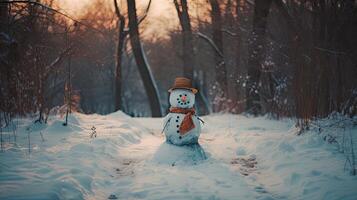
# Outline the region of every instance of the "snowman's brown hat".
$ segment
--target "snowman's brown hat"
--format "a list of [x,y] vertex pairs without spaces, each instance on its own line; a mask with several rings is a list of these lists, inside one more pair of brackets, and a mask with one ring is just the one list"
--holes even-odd
[[198,91],[198,90],[194,88],[193,88],[191,79],[190,79],[183,77],[177,77],[175,80],[174,85],[167,91],[171,92],[175,89],[184,89],[191,90],[195,95]]

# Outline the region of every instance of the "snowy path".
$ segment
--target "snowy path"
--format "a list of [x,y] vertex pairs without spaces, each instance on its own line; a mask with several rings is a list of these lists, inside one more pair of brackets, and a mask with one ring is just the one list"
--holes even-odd
[[[161,125],[161,120],[153,119],[136,119],[137,122],[142,124],[150,129],[156,136],[147,136],[142,138],[141,143],[130,146],[122,151],[123,155],[128,155],[123,158],[133,161],[133,177],[129,178],[127,186],[118,182],[119,185],[114,185],[113,190],[124,199],[132,197],[138,199],[238,199],[255,199],[262,196],[262,194],[254,190],[254,186],[249,186],[237,169],[233,169],[230,163],[231,159],[230,155],[222,156],[226,154],[232,154],[229,148],[222,148],[222,141],[214,140],[212,136],[203,137],[201,142],[208,156],[208,160],[195,164],[189,163],[186,165],[175,165],[170,161],[170,152],[158,152],[168,150],[178,151],[175,149],[159,148],[163,145],[164,138],[160,133],[162,128]],[[217,134],[224,135],[227,130],[218,130]],[[164,158],[154,158],[155,154],[164,155]],[[160,160],[161,164],[156,163]]]
[[[28,153],[26,128],[31,121],[21,120],[16,146],[10,143],[6,145],[6,151],[0,154],[0,199],[107,199],[111,194],[119,199],[272,199],[352,199],[357,199],[356,177],[352,177],[343,171],[344,156],[334,149],[332,145],[325,144],[317,134],[310,133],[297,138],[293,121],[277,121],[264,118],[247,118],[243,116],[226,115],[204,117],[205,123],[200,140],[201,145],[208,157],[206,161],[181,164],[172,162],[171,154],[177,155],[183,149],[172,147],[168,148],[164,143],[164,137],[160,134],[162,127],[162,119],[142,118],[129,118],[120,112],[105,116],[76,114],[70,118],[70,125],[64,128],[60,119],[54,117],[47,127],[31,126],[31,154]],[[92,126],[96,127],[97,138],[89,138]],[[45,142],[39,135],[40,130],[44,134]]]

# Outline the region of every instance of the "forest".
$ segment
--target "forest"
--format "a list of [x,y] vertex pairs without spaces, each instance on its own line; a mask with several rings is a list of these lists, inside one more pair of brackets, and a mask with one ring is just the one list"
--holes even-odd
[[[111,128],[128,121],[131,133],[152,131],[156,133],[162,131],[153,124],[160,123],[156,120],[170,113],[169,90],[177,77],[185,77],[192,80],[193,87],[198,90],[194,107],[198,115],[208,122],[206,133],[244,130],[250,133],[269,131],[274,133],[274,122],[280,132],[294,132],[294,137],[277,144],[282,152],[292,152],[301,147],[297,136],[304,135],[311,139],[309,133],[319,134],[326,143],[337,145],[344,158],[331,168],[336,169],[340,166],[354,176],[357,172],[355,155],[357,115],[357,1],[353,0],[87,0],[83,1],[65,0],[0,0],[0,116],[1,150],[15,148],[17,134],[23,130],[28,153],[35,151],[29,135],[37,131],[40,135],[38,142],[44,142],[47,137],[58,137],[46,135],[46,129],[61,130],[66,126],[75,132],[75,123],[82,131],[91,132],[91,139]],[[311,196],[303,189],[305,197],[287,193],[283,195],[276,188],[267,186],[262,193],[272,194],[271,199],[354,199],[357,195],[348,187],[350,196],[342,194],[328,198],[321,193]],[[255,162],[260,163],[259,157],[238,157],[251,155],[250,151],[260,151],[251,149],[245,142],[243,150],[236,150],[238,158],[226,162],[243,167],[243,176],[254,174]],[[131,198],[126,187],[123,198],[109,190],[104,194],[93,191],[94,197],[86,188],[74,199],[117,199]],[[138,162],[132,160],[123,162],[124,172],[117,169],[117,173],[131,173],[131,165]],[[205,199],[235,199],[223,193],[217,196],[199,196]],[[7,194],[0,189],[0,198],[21,199]],[[210,151],[210,137],[201,140],[207,142],[205,150]],[[355,185],[356,179],[347,178],[349,187]],[[276,136],[272,135],[261,141],[264,145]],[[123,139],[134,143],[136,136],[128,136]],[[59,199],[72,199],[59,192]],[[130,123],[143,123],[148,129]],[[226,135],[224,144],[228,144],[230,135]],[[60,117],[60,127],[53,122]],[[48,199],[35,195],[33,199]],[[300,180],[293,177],[289,183]],[[0,153],[0,160],[7,158]],[[101,119],[107,126],[102,128]],[[142,199],[153,199],[147,195]],[[282,128],[286,126],[295,127],[290,129]],[[180,196],[172,199],[185,199]],[[233,139],[240,140],[240,135]],[[195,170],[192,176],[198,175]],[[214,128],[212,124],[222,129]],[[165,199],[162,193],[160,198]]]
[[[255,115],[263,115],[268,114],[275,117],[295,117],[301,119],[304,123],[316,117],[322,118],[336,112],[351,116],[356,115],[356,80],[357,28],[356,4],[353,0],[329,1],[282,1],[276,0],[248,1],[220,0],[200,1],[173,1],[171,7],[161,12],[173,12],[168,16],[145,19],[152,11],[151,1],[141,2],[137,5],[133,2],[110,2],[94,1],[82,10],[78,20],[61,11],[57,1],[2,1],[1,3],[1,80],[1,122],[7,124],[12,116],[34,114],[38,116],[38,121],[43,122],[51,110],[77,110],[84,113],[96,113],[105,114],[120,110],[132,116],[163,116],[168,110],[168,89],[176,76],[184,76],[192,79],[200,92],[197,99],[197,109],[200,114],[219,113],[251,113]],[[166,24],[172,24],[165,28],[161,28]]]

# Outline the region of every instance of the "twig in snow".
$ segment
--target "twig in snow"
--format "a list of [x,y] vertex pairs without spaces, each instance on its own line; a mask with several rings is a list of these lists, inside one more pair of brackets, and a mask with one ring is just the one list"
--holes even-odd
[[27,128],[28,134],[28,147],[29,155],[31,152],[31,144],[30,135],[31,131],[30,127]]
[[41,131],[40,130],[40,135],[43,143],[45,141],[44,137]]
[[353,140],[351,132],[350,133],[350,137],[351,153],[351,174],[355,176],[356,174],[356,169],[357,171],[356,167],[354,149]]
[[[17,133],[17,125],[14,125],[13,128],[14,144],[16,145]],[[18,121],[17,122],[18,124]]]
[[90,134],[90,138],[97,137],[96,127],[94,126],[91,128],[92,132]]
[[1,147],[1,151],[3,151],[3,136],[2,129],[0,126],[0,139]]

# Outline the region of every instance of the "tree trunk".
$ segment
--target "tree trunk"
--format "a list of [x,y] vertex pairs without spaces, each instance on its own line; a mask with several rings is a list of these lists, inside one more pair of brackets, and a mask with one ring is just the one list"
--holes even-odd
[[[187,0],[180,0],[181,4],[179,5],[178,1],[174,0],[175,7],[177,12],[182,31],[183,39],[183,61],[184,67],[183,65],[184,76],[193,80],[193,85],[196,87],[200,86],[194,76],[195,61],[194,50],[193,39],[193,35],[190,22],[190,18],[188,12]],[[210,110],[207,101],[205,101],[205,97],[204,97],[202,92],[199,92],[197,96],[197,100],[198,104],[201,109],[199,114],[208,114]]]
[[118,40],[116,54],[115,78],[115,88],[114,86],[115,94],[115,111],[121,110],[122,108],[122,97],[121,93],[122,87],[122,60],[123,56],[124,40],[126,36],[126,34],[124,30],[125,26],[125,19],[123,15],[120,12],[117,2],[117,0],[114,0],[115,11],[118,18]]
[[[232,23],[231,27],[235,27],[232,29],[235,30],[236,34],[235,47],[235,64],[234,75],[230,78],[233,83],[233,87],[235,91],[235,99],[233,99],[233,103],[230,109],[231,113],[240,113],[244,111],[244,109],[245,103],[241,100],[245,98],[244,89],[242,86],[243,81],[242,78],[243,71],[242,58],[243,41],[242,39],[243,35],[241,29],[240,29],[244,24],[243,18],[245,13],[241,9],[244,5],[244,1],[236,0],[236,3],[234,7],[234,11],[236,15],[234,18],[232,15]],[[235,22],[235,26],[233,25]]]
[[[225,107],[223,104],[225,103],[225,98],[227,98],[228,94],[227,73],[224,58],[216,54],[215,55],[215,61],[216,83],[221,91],[220,91],[217,98],[221,99],[216,102],[219,104],[214,106],[214,110],[215,112],[219,111]],[[210,0],[211,9],[211,14],[213,30],[213,40],[218,49],[223,53],[223,46],[222,25],[222,21],[221,12],[218,1],[216,0]]]
[[260,97],[259,95],[260,83],[261,66],[264,55],[264,48],[265,36],[267,20],[272,0],[255,0],[255,4],[253,24],[253,29],[251,35],[250,41],[250,45],[248,57],[248,76],[246,92],[247,104],[247,111],[255,115],[259,114],[261,112]]
[[162,115],[160,102],[157,88],[154,79],[152,75],[143,50],[139,36],[138,23],[136,11],[136,5],[135,0],[127,0],[128,11],[129,23],[129,31],[131,44],[136,62],[148,97],[151,109],[152,115],[154,117],[161,117]]
[[194,55],[193,36],[190,22],[190,18],[188,12],[187,0],[181,0],[181,7],[178,3],[177,0],[174,0],[175,5],[178,15],[180,23],[182,29],[183,39],[183,61],[184,67],[183,65],[184,76],[193,80],[194,78],[195,59]]
[[[0,26],[2,29],[0,30],[4,30],[6,29],[4,28],[8,26],[7,22],[8,24],[8,13],[9,9],[8,4],[4,3],[0,3],[0,19],[1,21]],[[0,2],[5,2],[5,0],[0,0]]]

